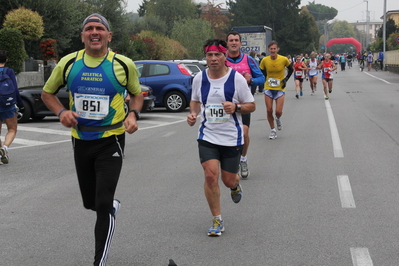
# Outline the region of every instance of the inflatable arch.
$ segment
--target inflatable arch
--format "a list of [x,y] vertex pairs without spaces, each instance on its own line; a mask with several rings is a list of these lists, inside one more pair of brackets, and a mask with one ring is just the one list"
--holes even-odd
[[356,40],[357,39],[351,38],[335,38],[330,40],[326,43],[327,47],[329,47],[335,44],[344,44],[348,43],[352,44],[356,47],[356,51],[357,53],[361,52],[361,43]]

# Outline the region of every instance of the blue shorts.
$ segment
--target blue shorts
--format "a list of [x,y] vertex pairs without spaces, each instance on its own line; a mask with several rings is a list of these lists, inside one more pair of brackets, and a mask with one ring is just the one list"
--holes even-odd
[[3,121],[9,118],[11,118],[15,116],[16,116],[16,109],[14,105],[13,106],[5,108],[1,108],[0,111],[0,121]]
[[277,99],[285,95],[285,92],[280,90],[275,90],[265,89],[264,92],[265,95],[273,99]]

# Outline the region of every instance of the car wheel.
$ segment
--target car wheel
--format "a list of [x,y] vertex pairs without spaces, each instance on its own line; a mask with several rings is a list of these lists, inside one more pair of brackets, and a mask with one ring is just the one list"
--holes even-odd
[[164,105],[168,111],[173,112],[180,112],[184,110],[187,106],[187,102],[183,94],[179,92],[175,91],[172,92],[168,93],[167,93],[164,99]]
[[32,114],[32,109],[29,103],[25,100],[23,100],[23,102],[25,109],[24,113],[22,113],[22,117],[17,121],[20,123],[24,123],[28,122]]

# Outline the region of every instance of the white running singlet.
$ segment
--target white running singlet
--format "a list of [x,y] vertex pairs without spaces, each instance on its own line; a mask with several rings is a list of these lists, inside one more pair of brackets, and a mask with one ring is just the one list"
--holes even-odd
[[206,70],[199,73],[193,79],[191,101],[201,102],[201,121],[199,129],[198,139],[204,140],[216,145],[227,146],[238,146],[244,144],[242,119],[240,113],[234,113],[230,115],[226,114],[223,109],[222,103],[228,101],[235,103],[246,103],[255,101],[244,77],[236,71],[229,68],[228,73],[223,77],[219,79],[210,79]]

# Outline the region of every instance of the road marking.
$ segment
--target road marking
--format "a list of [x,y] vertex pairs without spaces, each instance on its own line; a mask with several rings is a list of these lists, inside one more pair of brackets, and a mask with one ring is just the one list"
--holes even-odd
[[175,119],[179,117],[172,115],[170,115],[158,114],[154,113],[143,113],[142,115],[144,119],[148,116],[148,117],[163,118],[168,118]]
[[326,100],[324,101],[326,106],[327,112],[330,128],[332,138],[334,154],[335,158],[342,158],[344,157],[340,139],[334,116],[333,113],[329,100]]
[[379,78],[369,73],[365,72],[364,73],[374,78],[382,81],[388,84],[393,84],[381,78]]
[[350,248],[351,255],[353,264],[355,266],[373,266],[373,263],[370,256],[369,252],[367,248],[361,248],[357,247],[359,248]]
[[48,142],[36,141],[20,139],[16,138],[17,139],[14,139],[13,143],[22,144],[23,146],[14,147],[10,147],[10,149],[17,149],[29,147],[36,147],[40,146],[56,144],[68,142],[71,142],[71,139],[58,141]]
[[65,129],[67,130],[59,130],[42,128],[32,127],[22,126],[18,125],[18,130],[34,132],[49,134],[59,135],[70,136],[71,134],[71,133],[70,129],[66,128]]
[[338,183],[338,185],[342,208],[356,208],[356,207],[349,179],[347,175],[338,175],[337,177]]
[[185,119],[181,119],[183,120],[180,120],[172,122],[165,124],[161,124],[153,126],[146,127],[144,128],[140,128],[139,126],[139,130],[143,130],[155,128],[160,127],[166,126],[179,123],[188,121]]

